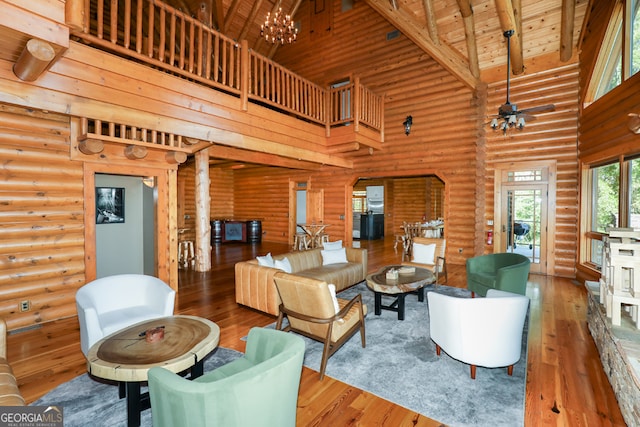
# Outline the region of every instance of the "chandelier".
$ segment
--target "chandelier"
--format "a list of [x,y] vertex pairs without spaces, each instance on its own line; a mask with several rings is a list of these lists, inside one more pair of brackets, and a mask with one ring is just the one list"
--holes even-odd
[[290,15],[282,13],[282,8],[279,8],[272,17],[271,12],[268,12],[266,19],[263,25],[261,25],[261,37],[272,44],[279,43],[283,45],[286,43],[292,43],[296,41],[298,29],[295,26]]

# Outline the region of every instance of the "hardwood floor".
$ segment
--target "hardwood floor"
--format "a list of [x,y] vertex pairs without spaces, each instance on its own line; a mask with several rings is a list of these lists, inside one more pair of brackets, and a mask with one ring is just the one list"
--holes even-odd
[[[611,387],[602,368],[597,351],[586,324],[586,297],[584,288],[567,279],[531,275],[528,291],[531,300],[525,421],[526,426],[554,425],[561,426],[625,426]],[[187,270],[180,270],[180,289],[176,302],[176,313],[203,316],[217,323],[221,329],[221,346],[244,351],[244,342],[240,340],[252,326],[263,326],[273,322],[275,318],[235,304],[233,267],[236,262],[270,252],[275,254],[289,251],[286,245],[266,242],[258,245],[228,244],[214,247],[212,255],[214,269],[206,274]],[[75,317],[11,334],[8,339],[8,355],[27,403],[32,402],[59,384],[86,372],[84,355],[80,352],[78,323]],[[348,426],[437,426],[442,424],[328,377],[319,382],[318,373],[304,367],[298,405],[298,426]],[[369,272],[373,271],[384,265],[399,262],[401,257],[393,249],[393,237],[382,240],[361,242],[369,251]],[[466,287],[465,266],[448,265],[448,286]]]

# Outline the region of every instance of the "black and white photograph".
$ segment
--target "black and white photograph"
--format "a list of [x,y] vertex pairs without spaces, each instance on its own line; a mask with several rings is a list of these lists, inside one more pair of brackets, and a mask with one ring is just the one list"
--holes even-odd
[[96,187],[96,224],[100,224],[125,223],[125,211],[124,188],[110,187]]

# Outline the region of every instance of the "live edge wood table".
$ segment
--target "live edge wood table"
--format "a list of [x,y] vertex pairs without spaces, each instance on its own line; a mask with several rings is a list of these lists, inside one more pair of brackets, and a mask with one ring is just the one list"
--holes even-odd
[[[177,374],[190,369],[191,380],[203,374],[204,358],[216,348],[219,342],[220,330],[216,324],[204,318],[182,315],[176,315],[138,323],[106,337],[92,346],[87,356],[87,366],[90,375],[120,382],[121,391],[126,388],[128,426],[140,426],[140,412],[151,407],[148,393],[142,396],[140,391],[141,383],[147,381],[148,370],[154,367],[162,367]],[[147,342],[146,331],[159,327],[164,330],[164,337],[154,342]]]
[[[398,265],[385,266],[377,272],[366,277],[367,287],[374,292],[375,304],[375,314],[380,315],[382,309],[398,312],[398,320],[404,320],[405,310],[405,298],[407,294],[413,293],[417,294],[420,302],[424,302],[424,287],[435,282],[435,276],[430,270],[422,268],[416,267],[414,272],[409,274],[398,274],[398,279],[387,279],[386,275],[387,271],[394,269],[398,270],[404,266]],[[388,305],[382,305],[382,295],[390,295],[395,297],[394,301]]]

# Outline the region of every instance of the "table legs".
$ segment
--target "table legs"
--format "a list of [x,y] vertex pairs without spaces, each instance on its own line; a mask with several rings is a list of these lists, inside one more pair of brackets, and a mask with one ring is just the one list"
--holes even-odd
[[[126,389],[127,407],[127,413],[128,427],[136,427],[140,426],[141,420],[141,412],[150,408],[151,406],[149,392],[141,393],[141,382],[119,382],[120,394],[120,398],[124,397],[122,393],[123,388]],[[190,379],[194,379],[202,375],[203,375],[204,361],[200,360],[193,365],[190,370]]]
[[407,294],[418,294],[418,302],[424,302],[424,288],[421,288],[413,292],[389,295],[395,297],[394,301],[388,305],[382,305],[382,297],[383,293],[379,292],[374,292],[374,309],[375,315],[380,315],[382,310],[383,309],[396,312],[398,313],[398,320],[404,320],[405,316],[405,298]]

